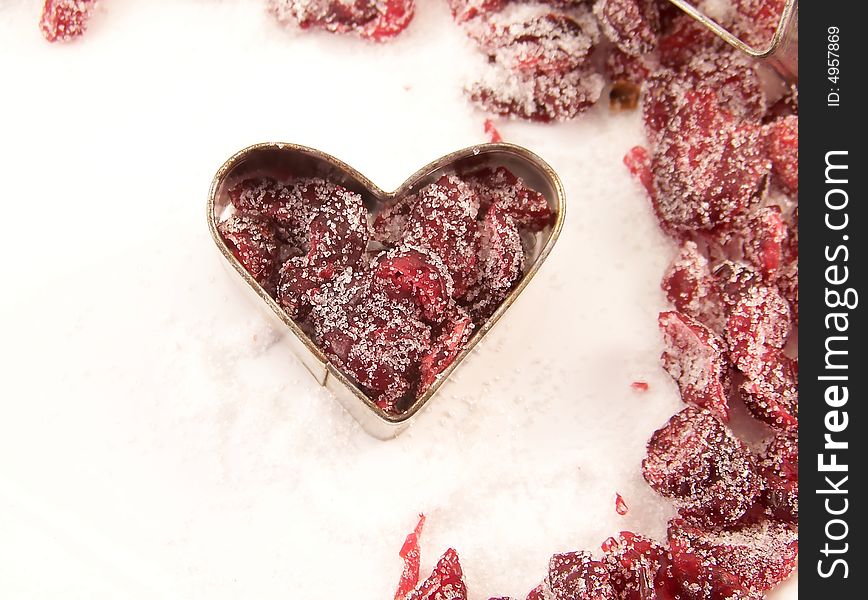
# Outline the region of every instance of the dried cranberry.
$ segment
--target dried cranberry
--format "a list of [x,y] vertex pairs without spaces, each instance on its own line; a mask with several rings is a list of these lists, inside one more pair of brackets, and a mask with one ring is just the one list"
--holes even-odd
[[463,577],[463,573],[456,550],[449,548],[440,559],[429,577],[407,596],[405,600],[467,600],[467,592]]
[[713,49],[694,55],[681,71],[694,88],[714,91],[718,106],[734,116],[739,120],[748,120],[759,123],[765,113],[766,101],[762,83],[754,62],[739,51],[729,50],[722,52]]
[[50,42],[61,41],[66,42],[85,34],[88,22],[91,17],[97,0],[45,0],[39,25],[42,33],[46,40]]
[[597,17],[604,35],[620,50],[633,56],[646,54],[654,50],[657,46],[660,27],[658,6],[654,0],[598,0],[594,6],[594,12]]
[[771,161],[774,180],[786,191],[792,194],[798,194],[798,116],[793,115],[772,122],[765,126],[765,138],[766,150]]
[[735,577],[741,586],[752,591],[767,591],[787,578],[795,569],[798,550],[797,535],[788,525],[767,521],[733,530],[703,529],[692,526],[679,518],[670,522],[668,533],[670,545],[675,553],[690,553],[699,561],[708,567],[724,571]]
[[574,118],[594,105],[600,96],[604,86],[603,78],[590,63],[584,63],[579,67],[562,74],[545,73],[534,75],[518,73],[502,65],[492,64],[481,79],[468,88],[469,97],[484,110],[502,116],[514,116],[533,121],[542,122],[562,121]]
[[724,524],[736,523],[755,504],[761,492],[761,482],[752,456],[745,446],[713,414],[689,406],[672,417],[666,425],[654,433],[648,444],[648,453],[642,464],[643,475],[650,486],[663,495],[674,499],[682,514],[698,522]]
[[685,66],[700,50],[719,50],[726,46],[724,42],[705,27],[689,16],[680,13],[667,25],[665,34],[659,40],[658,47],[661,64],[666,67],[679,68]]
[[714,284],[714,278],[711,272],[708,259],[699,252],[697,244],[692,241],[685,241],[680,248],[679,254],[667,269],[662,282],[662,287],[668,298],[678,311],[696,319],[715,331],[722,331],[724,321],[720,297]]
[[727,260],[720,263],[713,271],[713,282],[716,292],[722,303],[726,316],[735,308],[748,291],[759,283],[759,274],[747,265]]
[[458,23],[462,23],[483,15],[499,11],[510,1],[508,0],[449,0],[449,4],[453,17]]
[[494,204],[502,212],[512,218],[517,226],[532,231],[541,231],[552,222],[554,215],[544,195],[532,189],[520,178],[504,167],[486,168],[469,173],[465,177],[477,195],[482,212]]
[[752,415],[775,428],[782,429],[794,429],[798,427],[798,362],[784,355],[782,351],[766,347],[761,361],[739,386],[742,399]]
[[763,478],[764,484],[762,499],[772,518],[789,523],[797,523],[799,511],[798,506],[798,435],[793,431],[778,434],[770,441],[759,461],[760,474]]
[[774,287],[758,285],[747,290],[730,313],[726,327],[726,337],[732,362],[743,374],[752,377],[763,371],[768,349],[779,350],[785,345],[791,326],[790,306]]
[[552,12],[530,17],[496,19],[489,21],[489,27],[478,32],[474,30],[470,31],[482,51],[491,57],[492,61],[509,70],[527,76],[564,74],[584,64],[598,38],[596,29],[565,14]]
[[744,256],[768,279],[772,278],[780,268],[784,259],[785,246],[788,236],[788,229],[778,206],[768,206],[759,210],[753,215],[740,235],[744,240]]
[[682,313],[672,311],[661,313],[659,317],[659,323],[664,339],[663,366],[678,384],[682,399],[685,403],[708,409],[725,422],[729,417],[730,369],[725,342],[710,329],[698,321]]
[[602,545],[605,555],[604,561],[609,572],[610,582],[619,600],[664,600],[667,596],[655,596],[655,582],[658,578],[658,573],[663,573],[668,562],[665,549],[654,541],[631,532],[620,532],[618,538],[609,538]]
[[276,293],[279,304],[291,318],[297,321],[304,321],[308,316],[312,307],[312,296],[324,282],[330,280],[335,273],[329,268],[322,269],[313,264],[305,257],[295,257],[286,261],[279,271],[279,278]]
[[623,160],[629,171],[643,186],[650,196],[653,192],[653,176],[650,169],[650,156],[647,149],[641,146],[635,146],[626,154]]
[[271,9],[281,22],[296,22],[303,29],[314,27],[337,33],[355,33],[366,39],[381,41],[398,35],[408,26],[414,15],[415,5],[413,0],[354,0],[350,2],[343,0],[270,0]]
[[408,535],[402,547],[399,552],[399,556],[403,559],[404,565],[402,573],[395,595],[395,600],[403,600],[416,586],[419,580],[420,568],[420,551],[419,540],[425,520],[425,516],[420,514],[418,522],[413,532]]
[[231,252],[252,277],[268,291],[273,291],[274,279],[277,269],[278,245],[273,228],[268,220],[254,215],[236,214],[219,224],[218,229]]
[[372,238],[386,245],[395,245],[400,243],[406,233],[410,214],[416,199],[416,195],[408,195],[391,202],[382,208],[374,221]]
[[430,350],[421,358],[419,368],[420,374],[419,395],[423,394],[436,380],[441,373],[451,364],[466,345],[474,329],[474,323],[470,316],[460,308],[453,307],[433,338]]
[[637,85],[642,84],[651,74],[654,67],[647,55],[638,56],[632,56],[616,48],[612,48],[606,57],[605,64],[605,74],[610,81],[616,82],[625,82]]
[[408,243],[426,248],[438,254],[448,268],[453,280],[453,294],[459,298],[466,290],[475,267],[478,232],[478,226],[475,218],[478,211],[478,201],[469,185],[454,175],[445,175],[420,190],[409,215],[404,238]]
[[373,282],[377,289],[381,290],[390,298],[397,300],[412,300],[420,309],[425,320],[436,324],[443,320],[452,295],[452,280],[446,267],[439,255],[423,248],[418,249],[408,246],[402,246],[382,253],[376,260],[373,266]]
[[651,166],[654,178],[653,206],[664,229],[679,231],[711,230],[731,222],[734,218],[747,212],[759,199],[764,189],[771,163],[762,156],[759,128],[745,123],[737,123],[732,116],[717,107],[715,95],[709,92],[687,92],[684,103],[660,133]]
[[499,143],[504,140],[491,119],[486,119],[484,123],[484,130],[489,139],[490,143]]
[[747,589],[736,576],[717,566],[713,562],[704,559],[687,549],[676,544],[670,547],[670,571],[671,575],[670,592],[673,600],[762,600],[763,594]]
[[615,593],[609,581],[609,574],[605,564],[600,561],[593,561],[589,552],[581,551],[553,555],[550,560],[548,577],[545,583],[548,587],[552,597],[556,600],[615,600]]
[[736,13],[736,18],[732,29],[747,43],[762,48],[769,45],[780,21],[783,11],[785,0],[733,0]]

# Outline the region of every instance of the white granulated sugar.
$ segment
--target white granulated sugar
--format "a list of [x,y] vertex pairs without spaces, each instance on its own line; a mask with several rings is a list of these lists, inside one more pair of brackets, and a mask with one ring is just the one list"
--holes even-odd
[[[227,156],[250,143],[269,140],[309,144],[344,160],[389,190],[422,165],[457,148],[485,141],[484,114],[471,107],[461,88],[478,57],[443,2],[420,1],[409,29],[383,46],[320,32],[286,31],[260,2],[242,0],[163,2],[116,0],[102,3],[83,38],[68,45],[47,45],[37,27],[41,1],[28,0],[0,5],[0,62],[4,91],[0,116],[6,258],[2,265],[0,382],[0,596],[14,598],[392,598],[402,567],[398,551],[421,511],[428,516],[421,542],[423,575],[449,545],[458,549],[472,600],[507,594],[521,598],[544,577],[552,553],[585,549],[595,553],[605,538],[625,528],[662,539],[673,508],[646,485],[639,469],[647,438],[682,406],[674,383],[661,367],[657,313],[666,307],[659,279],[678,250],[661,233],[643,192],[621,163],[627,149],[644,141],[639,113],[615,114],[602,102],[576,121],[550,126],[495,120],[504,139],[534,149],[561,174],[569,200],[564,231],[547,264],[490,336],[455,375],[456,382],[400,437],[387,443],[370,438],[309,375],[244,291],[226,273],[207,231],[204,208],[211,177]],[[631,508],[625,517],[615,513],[616,491]],[[793,583],[769,598],[796,598]],[[644,394],[630,388],[633,380],[650,383]]]

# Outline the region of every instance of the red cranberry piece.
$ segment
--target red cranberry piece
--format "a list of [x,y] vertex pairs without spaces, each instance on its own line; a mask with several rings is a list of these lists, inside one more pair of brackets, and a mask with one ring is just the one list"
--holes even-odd
[[554,215],[544,195],[531,189],[523,180],[504,167],[497,167],[493,169],[486,168],[466,175],[466,179],[477,195],[480,203],[481,213],[494,204],[502,212],[512,218],[517,226],[532,231],[541,231],[552,222]]
[[632,56],[616,48],[612,48],[607,55],[605,63],[605,74],[610,81],[617,82],[628,82],[634,84],[641,84],[650,76],[654,67],[650,59],[646,55],[638,56]]
[[441,373],[454,361],[456,357],[466,345],[474,329],[474,323],[468,314],[458,307],[453,307],[435,335],[430,350],[421,359],[419,367],[420,375],[419,395],[423,394],[436,380]]
[[779,350],[766,348],[762,360],[752,373],[747,375],[740,387],[741,398],[753,416],[775,428],[782,429],[796,429],[798,425],[798,363],[787,357]]
[[668,298],[678,311],[694,318],[716,331],[723,331],[723,318],[721,302],[715,286],[708,259],[700,253],[697,244],[692,241],[684,241],[678,255],[668,268],[664,276],[662,287]]
[[399,553],[400,558],[404,560],[404,565],[402,573],[395,595],[395,600],[403,600],[416,586],[419,580],[420,568],[420,551],[419,540],[425,520],[425,515],[420,515],[419,520],[414,530],[407,537]]
[[738,123],[728,114],[717,108],[714,94],[707,92],[688,92],[685,96],[686,101],[660,135],[651,166],[654,177],[654,194],[651,202],[664,229],[678,231],[711,230],[731,222],[737,217],[746,213],[759,199],[765,187],[770,164],[763,156],[758,128],[748,124]]
[[770,43],[782,16],[785,0],[737,0],[733,2],[736,12],[736,18],[732,29],[747,43],[759,47],[766,47]]
[[689,407],[672,417],[666,425],[654,433],[648,445],[648,453],[642,464],[643,474],[649,485],[664,496],[673,498],[683,514],[698,522],[706,523],[729,524],[737,522],[757,501],[761,492],[761,481],[751,454],[743,444],[712,413]]
[[682,399],[685,403],[707,409],[726,422],[729,418],[730,369],[724,341],[705,325],[686,315],[675,311],[660,313],[659,323],[664,339],[663,366],[678,384]]
[[467,600],[467,590],[463,578],[463,573],[456,550],[449,548],[440,559],[429,577],[405,598],[408,600]]
[[44,38],[50,42],[60,41],[66,42],[83,35],[96,4],[96,0],[45,0],[39,25]]
[[656,586],[655,582],[663,573],[668,562],[665,549],[654,541],[631,532],[620,532],[618,538],[609,538],[602,545],[605,555],[604,561],[608,568],[611,584],[619,600],[667,600],[669,596],[655,595]]
[[791,321],[789,304],[775,288],[759,285],[751,288],[743,295],[729,315],[726,328],[726,337],[732,362],[741,372],[751,377],[763,371],[765,358],[767,349],[781,349],[785,344],[791,328]]
[[554,600],[615,600],[615,593],[609,581],[609,575],[606,566],[602,561],[593,561],[590,553],[581,551],[553,555],[550,560],[548,577],[546,583]]
[[429,322],[438,323],[443,320],[452,295],[452,280],[446,266],[437,254],[428,250],[403,246],[386,252],[378,257],[373,267],[373,282],[376,287],[392,299],[411,300],[420,308],[423,317]]
[[270,177],[258,177],[243,180],[229,189],[228,194],[232,204],[238,211],[254,213],[261,216],[268,217],[273,216],[276,204],[287,197],[287,187]]
[[475,217],[478,211],[478,202],[473,191],[464,181],[453,175],[445,175],[419,191],[408,218],[405,240],[412,245],[424,247],[438,254],[448,268],[452,277],[454,297],[461,297],[466,290],[475,267],[478,229]]
[[661,36],[658,45],[661,64],[666,67],[679,68],[685,65],[699,52],[703,50],[719,50],[726,46],[724,42],[705,27],[697,22],[693,18],[678,11],[678,15],[668,23],[665,34]]
[[620,50],[632,56],[639,56],[653,51],[657,47],[660,24],[660,15],[655,0],[598,0],[594,6],[594,12],[597,17],[604,35]]
[[786,192],[796,195],[798,194],[798,116],[792,115],[772,122],[765,126],[765,138],[766,150],[772,163],[772,172],[775,180]]
[[650,165],[651,159],[647,149],[641,146],[635,146],[625,156],[623,160],[631,174],[634,177],[641,183],[649,195],[653,194],[653,176],[650,169]]
[[310,313],[312,306],[312,295],[319,290],[320,286],[334,276],[334,272],[331,266],[321,267],[314,265],[305,257],[295,257],[286,261],[280,269],[276,293],[279,304],[291,318],[297,321],[304,321]]
[[408,229],[409,217],[416,200],[416,195],[409,195],[394,201],[383,207],[374,220],[372,238],[385,245],[395,245],[400,243]]
[[311,222],[309,230],[309,250],[308,257],[312,261],[342,266],[350,266],[357,263],[366,249],[368,240],[368,233],[364,215],[353,215],[339,208],[338,210],[320,211]]
[[499,143],[504,140],[491,119],[486,119],[484,122],[484,130],[489,139],[490,143]]
[[618,515],[624,516],[629,512],[629,508],[620,493],[616,493],[615,498],[615,509]]
[[759,469],[764,482],[764,487],[762,499],[764,505],[774,519],[794,524],[798,522],[798,435],[793,431],[780,433],[771,440],[759,461]]
[[755,63],[738,51],[719,52],[714,50],[707,50],[694,56],[684,68],[683,73],[696,87],[714,91],[718,106],[733,115],[738,120],[748,120],[759,123],[765,112],[766,100],[762,83],[757,72]]
[[268,220],[253,215],[237,214],[218,224],[218,230],[232,253],[253,278],[263,286],[268,292],[273,292],[274,280],[277,269],[278,246],[274,231]]
[[562,74],[547,73],[532,75],[518,73],[502,65],[494,64],[486,72],[482,79],[468,88],[469,97],[484,110],[502,116],[513,116],[536,122],[548,122],[569,120],[584,112],[597,102],[604,87],[604,79],[590,63],[586,62],[577,68]]
[[786,524],[767,521],[729,531],[697,528],[679,519],[670,522],[668,533],[671,547],[675,553],[690,553],[703,563],[733,575],[742,587],[748,590],[760,592],[769,590],[786,579],[795,570],[798,551],[797,534]]
[[786,298],[790,305],[795,326],[799,324],[798,279],[798,264],[794,261],[784,265],[782,270],[777,275],[776,284],[781,294]]
[[674,600],[763,600],[763,594],[747,589],[736,576],[717,566],[709,560],[704,560],[692,552],[683,548],[679,545],[673,545],[670,551],[670,576],[668,584],[670,596]]
[[343,0],[270,0],[271,9],[281,22],[296,22],[303,29],[318,28],[337,33],[355,33],[364,38],[379,42],[397,35],[405,29],[413,18],[415,7],[413,0],[354,0],[350,2]]
[[635,381],[631,383],[631,387],[635,390],[640,392],[644,392],[648,391],[649,387],[650,387],[648,383],[643,381]]
[[526,76],[564,74],[582,65],[586,60],[598,38],[598,33],[591,20],[579,22],[564,13],[547,13],[527,18],[490,19],[488,27],[478,32],[470,31],[482,50],[495,62],[507,69]]
[[547,600],[547,587],[544,581],[528,593],[526,600]]
[[751,268],[744,264],[726,260],[716,267],[713,273],[713,282],[716,292],[722,303],[727,316],[738,304],[743,297],[748,293],[750,289],[759,284],[759,275]]
[[459,24],[473,19],[482,15],[487,15],[491,13],[500,11],[510,0],[448,0],[453,17]]
[[781,266],[784,258],[785,246],[788,236],[788,229],[778,206],[768,206],[757,211],[749,221],[741,234],[744,240],[744,256],[768,279],[775,275]]

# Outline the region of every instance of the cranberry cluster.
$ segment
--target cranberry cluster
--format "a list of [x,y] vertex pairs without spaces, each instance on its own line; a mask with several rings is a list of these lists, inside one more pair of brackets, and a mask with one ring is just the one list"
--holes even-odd
[[486,168],[448,174],[383,208],[373,219],[367,212],[361,195],[323,179],[302,177],[281,181],[268,177],[247,178],[228,190],[234,214],[219,224],[220,234],[241,264],[326,353],[330,361],[351,377],[385,412],[401,413],[436,381],[466,344],[472,332],[494,312],[522,276],[525,258],[523,238],[546,227],[554,217],[544,196],[527,187],[523,181],[504,167]]
[[336,33],[351,33],[375,41],[382,41],[396,36],[408,26],[414,15],[415,9],[414,0],[268,0],[269,7],[280,21],[295,23],[303,29],[317,28]]

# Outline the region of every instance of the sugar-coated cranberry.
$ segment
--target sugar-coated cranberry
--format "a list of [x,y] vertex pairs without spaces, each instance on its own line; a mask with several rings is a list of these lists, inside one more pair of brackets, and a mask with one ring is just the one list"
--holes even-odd
[[676,518],[669,523],[668,534],[671,549],[678,553],[690,553],[705,566],[724,571],[735,577],[741,586],[753,592],[767,591],[787,578],[795,570],[798,551],[797,535],[791,527],[782,523],[766,521],[729,530],[714,528],[699,528]]
[[433,323],[440,323],[444,318],[452,296],[452,279],[446,266],[438,254],[426,249],[409,246],[401,246],[381,254],[373,264],[373,285],[391,298],[397,300],[412,300],[419,308],[424,319]]
[[482,214],[492,205],[496,205],[499,211],[511,217],[517,226],[532,231],[540,231],[553,222],[554,214],[544,195],[532,189],[520,178],[504,167],[479,169],[465,176],[477,196]]
[[423,394],[437,379],[442,372],[452,364],[457,356],[466,345],[475,328],[474,322],[464,310],[457,306],[452,306],[448,312],[446,317],[438,328],[434,332],[430,350],[421,357],[419,368],[420,376],[419,395]]
[[406,597],[406,600],[467,600],[467,590],[463,577],[463,573],[457,552],[450,547],[437,563],[431,575]]
[[98,0],[45,0],[39,25],[42,33],[46,40],[50,42],[60,41],[65,42],[79,37],[84,34]]
[[772,279],[781,267],[784,260],[789,231],[782,214],[779,206],[767,206],[755,212],[739,234],[743,240],[743,250],[745,258],[751,262],[767,279]]
[[414,16],[415,0],[269,0],[271,10],[281,22],[294,22],[303,29],[318,28],[337,33],[354,33],[364,38],[382,42],[399,34],[408,26]]
[[659,134],[651,165],[654,181],[653,206],[662,226],[669,231],[711,230],[731,222],[735,218],[746,213],[750,207],[757,203],[764,189],[771,165],[762,150],[760,129],[747,123],[736,122],[732,116],[717,107],[714,92],[686,92],[684,103],[668,121]]
[[510,0],[448,0],[449,5],[454,19],[459,23],[465,22],[480,16],[489,14],[501,10]]
[[702,523],[729,524],[738,522],[757,501],[761,492],[761,482],[753,457],[744,445],[710,412],[688,407],[672,417],[666,425],[654,433],[648,444],[648,453],[642,464],[643,475],[652,488],[675,501],[682,514]]
[[750,377],[756,376],[765,369],[767,350],[780,350],[785,344],[791,328],[791,318],[789,304],[774,287],[758,285],[748,289],[730,313],[726,326],[726,338],[733,364],[743,373]]
[[624,530],[616,537],[608,538],[602,545],[605,555],[604,560],[609,573],[609,580],[618,600],[664,600],[666,596],[656,595],[656,581],[665,577],[665,569],[668,563],[666,549],[652,540],[643,536]]
[[798,115],[792,115],[773,121],[764,127],[766,150],[771,161],[774,180],[786,191],[792,194],[798,194]]
[[551,557],[549,564],[549,571],[545,584],[554,600],[616,600],[615,592],[609,581],[609,574],[604,562],[593,560],[589,552],[581,551],[558,554]]
[[636,85],[642,84],[651,74],[654,69],[654,65],[652,59],[647,55],[633,56],[622,51],[617,48],[612,48],[606,57],[605,62],[605,72],[607,79],[613,82],[624,82]]
[[306,320],[312,308],[312,296],[324,282],[330,280],[334,275],[333,269],[329,266],[321,266],[313,264],[305,257],[295,257],[286,261],[279,271],[276,295],[280,305],[293,320],[300,321]]
[[760,48],[764,48],[770,44],[782,16],[785,0],[734,0],[733,4],[735,9],[736,16],[733,29],[745,42]]
[[729,407],[728,403],[731,386],[730,369],[725,342],[710,329],[698,321],[682,313],[672,311],[659,314],[659,323],[664,339],[663,366],[678,384],[682,399],[685,403],[702,408],[706,408],[725,421],[729,419]]
[[773,519],[791,523],[797,523],[799,511],[798,504],[798,434],[793,430],[780,433],[771,440],[759,460],[759,470],[764,482],[764,486],[762,498],[764,505]]
[[671,68],[680,68],[687,64],[699,51],[720,50],[725,47],[725,43],[704,26],[691,17],[678,11],[677,16],[666,25],[665,30],[658,43],[659,57],[662,65]]
[[653,51],[657,45],[660,27],[658,6],[655,0],[597,0],[594,6],[594,12],[600,22],[602,33],[622,51],[633,56],[639,56]]
[[720,297],[715,286],[708,259],[700,252],[696,243],[689,240],[683,243],[676,258],[668,267],[661,284],[669,299],[678,311],[696,319],[715,331],[722,331],[724,318]]
[[218,224],[218,229],[229,249],[251,276],[268,291],[273,291],[274,280],[277,270],[278,245],[273,227],[268,220],[254,215],[237,214]]
[[670,545],[670,565],[668,573],[667,592],[672,600],[762,600],[763,595],[746,587],[738,577],[719,567],[712,562],[679,545]]
[[777,349],[766,347],[762,359],[745,378],[739,387],[741,397],[751,414],[760,420],[777,429],[796,429],[798,425],[798,363]]

